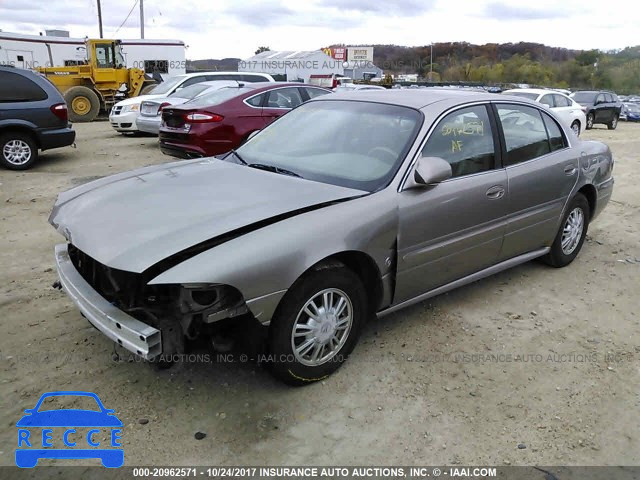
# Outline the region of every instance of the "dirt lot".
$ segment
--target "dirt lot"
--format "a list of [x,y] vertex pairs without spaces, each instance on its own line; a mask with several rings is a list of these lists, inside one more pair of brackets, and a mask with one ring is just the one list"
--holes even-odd
[[[161,373],[144,364],[112,361],[113,344],[85,321],[64,293],[54,289],[53,246],[63,240],[46,221],[57,192],[97,177],[169,160],[159,152],[155,138],[123,137],[114,133],[107,122],[77,125],[77,147],[44,153],[37,167],[23,174],[0,169],[0,356],[3,362],[0,383],[0,465],[12,465],[17,436],[15,423],[47,390],[93,390],[122,421],[126,465],[312,464],[355,465],[369,464],[640,465],[640,312],[640,168],[640,125],[621,124],[616,132],[597,127],[583,136],[608,142],[614,153],[616,183],[613,200],[593,225],[579,258],[566,269],[555,269],[533,262],[368,324],[350,361],[336,374],[321,383],[298,389],[287,388],[251,363],[192,363]],[[207,434],[197,441],[195,432]]]

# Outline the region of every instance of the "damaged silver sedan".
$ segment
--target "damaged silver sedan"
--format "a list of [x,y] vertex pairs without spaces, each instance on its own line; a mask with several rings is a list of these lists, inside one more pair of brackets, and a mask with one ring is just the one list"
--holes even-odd
[[54,250],[61,285],[87,319],[110,339],[149,361],[184,350],[186,341],[216,333],[216,327],[249,318],[264,328],[272,373],[289,384],[303,384],[322,379],[336,370],[353,350],[364,323],[374,315],[385,314],[538,257],[557,268],[569,264],[580,251],[590,222],[601,212],[611,197],[613,160],[609,148],[602,143],[581,141],[540,105],[518,98],[471,92],[431,89],[349,93],[318,98],[298,107],[225,156],[153,166],[100,179],[60,194],[50,217],[51,224],[68,240]]

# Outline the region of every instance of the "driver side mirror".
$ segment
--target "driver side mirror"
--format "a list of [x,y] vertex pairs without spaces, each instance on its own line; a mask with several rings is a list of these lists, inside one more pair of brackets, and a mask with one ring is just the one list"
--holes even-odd
[[409,178],[404,189],[428,186],[432,186],[448,179],[452,177],[452,169],[450,164],[445,160],[439,157],[420,157],[413,169],[413,173]]

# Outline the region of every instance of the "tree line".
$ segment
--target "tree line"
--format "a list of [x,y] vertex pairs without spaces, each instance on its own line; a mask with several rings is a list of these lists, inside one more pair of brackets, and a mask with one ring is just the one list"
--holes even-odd
[[612,51],[590,50],[573,50],[526,42],[514,43],[476,45],[464,42],[433,44],[433,58],[430,45],[419,47],[407,47],[392,45],[374,45],[374,63],[388,73],[417,73],[420,77],[434,81],[458,81],[481,82],[495,85],[512,83],[575,89],[607,89],[623,94],[640,93],[640,45]]

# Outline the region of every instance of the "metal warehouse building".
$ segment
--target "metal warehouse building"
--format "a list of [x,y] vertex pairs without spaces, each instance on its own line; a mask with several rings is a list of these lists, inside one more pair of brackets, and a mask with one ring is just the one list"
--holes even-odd
[[267,73],[272,75],[278,80],[309,82],[310,75],[344,75],[343,61],[334,59],[320,50],[314,51],[266,51],[244,60],[238,62],[238,71]]

